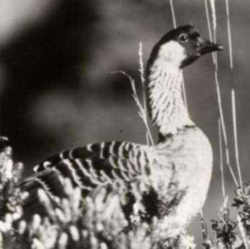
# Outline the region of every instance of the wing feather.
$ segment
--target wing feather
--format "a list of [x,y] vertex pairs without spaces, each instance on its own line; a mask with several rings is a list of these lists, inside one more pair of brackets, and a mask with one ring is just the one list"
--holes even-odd
[[[55,189],[53,177],[61,176],[70,178],[74,186],[78,186],[85,191],[88,191],[95,188],[100,185],[111,184],[117,181],[127,183],[136,179],[146,172],[148,174],[150,173],[149,156],[147,152],[148,148],[147,146],[128,142],[110,141],[112,142],[106,142],[90,144],[83,147],[78,147],[74,149],[64,151],[59,154],[54,155],[46,159],[46,160],[35,166],[35,175],[26,181],[28,183],[35,180],[41,187],[43,183],[47,190],[56,192],[52,194],[61,196],[60,189]],[[54,171],[59,172],[55,175]],[[58,178],[54,181],[57,182]],[[37,186],[33,184],[32,186]]]

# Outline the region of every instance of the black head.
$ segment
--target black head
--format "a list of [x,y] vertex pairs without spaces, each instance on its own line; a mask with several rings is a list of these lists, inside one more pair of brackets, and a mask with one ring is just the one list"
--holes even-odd
[[203,55],[211,52],[218,51],[223,49],[223,47],[208,40],[203,39],[200,35],[198,31],[191,25],[184,25],[170,31],[162,37],[153,49],[150,59],[151,63],[158,57],[162,57],[166,61],[177,65],[182,68],[190,64]]

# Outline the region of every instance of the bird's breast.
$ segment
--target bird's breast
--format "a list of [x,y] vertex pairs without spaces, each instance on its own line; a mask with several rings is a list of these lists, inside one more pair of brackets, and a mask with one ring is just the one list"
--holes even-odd
[[182,210],[186,215],[186,219],[188,220],[199,212],[203,206],[206,198],[211,179],[213,155],[212,154],[212,149],[209,141],[205,134],[199,129],[196,127],[188,128],[169,138],[163,143],[157,145],[155,149],[155,155],[154,165],[152,171],[152,176],[155,183],[154,187],[158,189],[158,193],[162,194],[161,198],[169,203],[169,198],[170,188],[175,187],[175,193],[178,194],[178,192],[185,193],[182,197],[182,199],[178,208]]

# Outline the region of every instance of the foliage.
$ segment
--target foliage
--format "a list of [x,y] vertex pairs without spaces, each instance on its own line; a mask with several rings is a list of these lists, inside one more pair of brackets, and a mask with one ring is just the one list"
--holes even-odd
[[126,218],[123,214],[119,200],[115,191],[107,193],[108,189],[102,188],[98,189],[90,196],[83,198],[81,194],[81,190],[77,187],[73,187],[70,180],[66,178],[62,179],[66,195],[65,197],[53,199],[47,192],[41,189],[38,190],[38,198],[45,211],[44,215],[34,212],[24,203],[30,195],[21,189],[22,164],[13,162],[11,146],[8,146],[3,148],[0,154],[0,197],[1,201],[0,224],[0,248],[40,249],[64,249],[68,248],[95,249],[135,249],[142,248],[146,249],[181,248],[194,248],[193,237],[183,233],[176,238],[166,239],[162,239],[163,230],[156,216],[150,224],[140,220],[139,214],[133,216],[134,223],[129,225]]
[[[90,196],[83,199],[79,188],[74,188],[68,179],[62,179],[66,193],[66,197],[54,200],[42,188],[38,192],[39,199],[46,211],[45,215],[31,213],[32,217],[27,218],[23,213],[31,211],[26,209],[23,204],[29,195],[20,188],[23,165],[20,163],[14,163],[12,157],[12,149],[8,144],[1,148],[0,159],[0,248],[41,249],[64,249],[68,248],[95,249],[114,249],[118,248],[123,249],[136,249],[141,248],[148,249],[185,248],[195,248],[193,237],[184,233],[180,235],[176,239],[162,240],[159,222],[156,216],[150,226],[149,224],[139,220],[130,227],[122,212],[117,212],[117,208],[121,208],[118,198],[106,193],[107,189],[98,189]],[[232,205],[228,207],[227,200],[217,218],[211,221],[212,237],[207,228],[208,224],[202,219],[201,223],[202,227],[203,243],[203,248],[220,249],[229,249],[248,248],[250,241],[250,185],[245,184],[242,188],[237,189]],[[2,138],[1,143],[6,144],[6,138]],[[232,211],[236,211],[236,215],[231,215]]]

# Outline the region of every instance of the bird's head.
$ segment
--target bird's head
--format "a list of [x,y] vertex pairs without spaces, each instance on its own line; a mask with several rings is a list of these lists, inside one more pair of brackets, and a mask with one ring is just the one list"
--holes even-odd
[[190,64],[203,55],[212,52],[222,50],[223,48],[222,46],[202,38],[197,30],[191,25],[183,25],[185,26],[180,26],[170,31],[162,37],[159,41],[154,47],[152,51],[150,59],[149,64],[152,64],[156,59],[160,59],[162,63],[167,63],[177,67],[182,68]]

